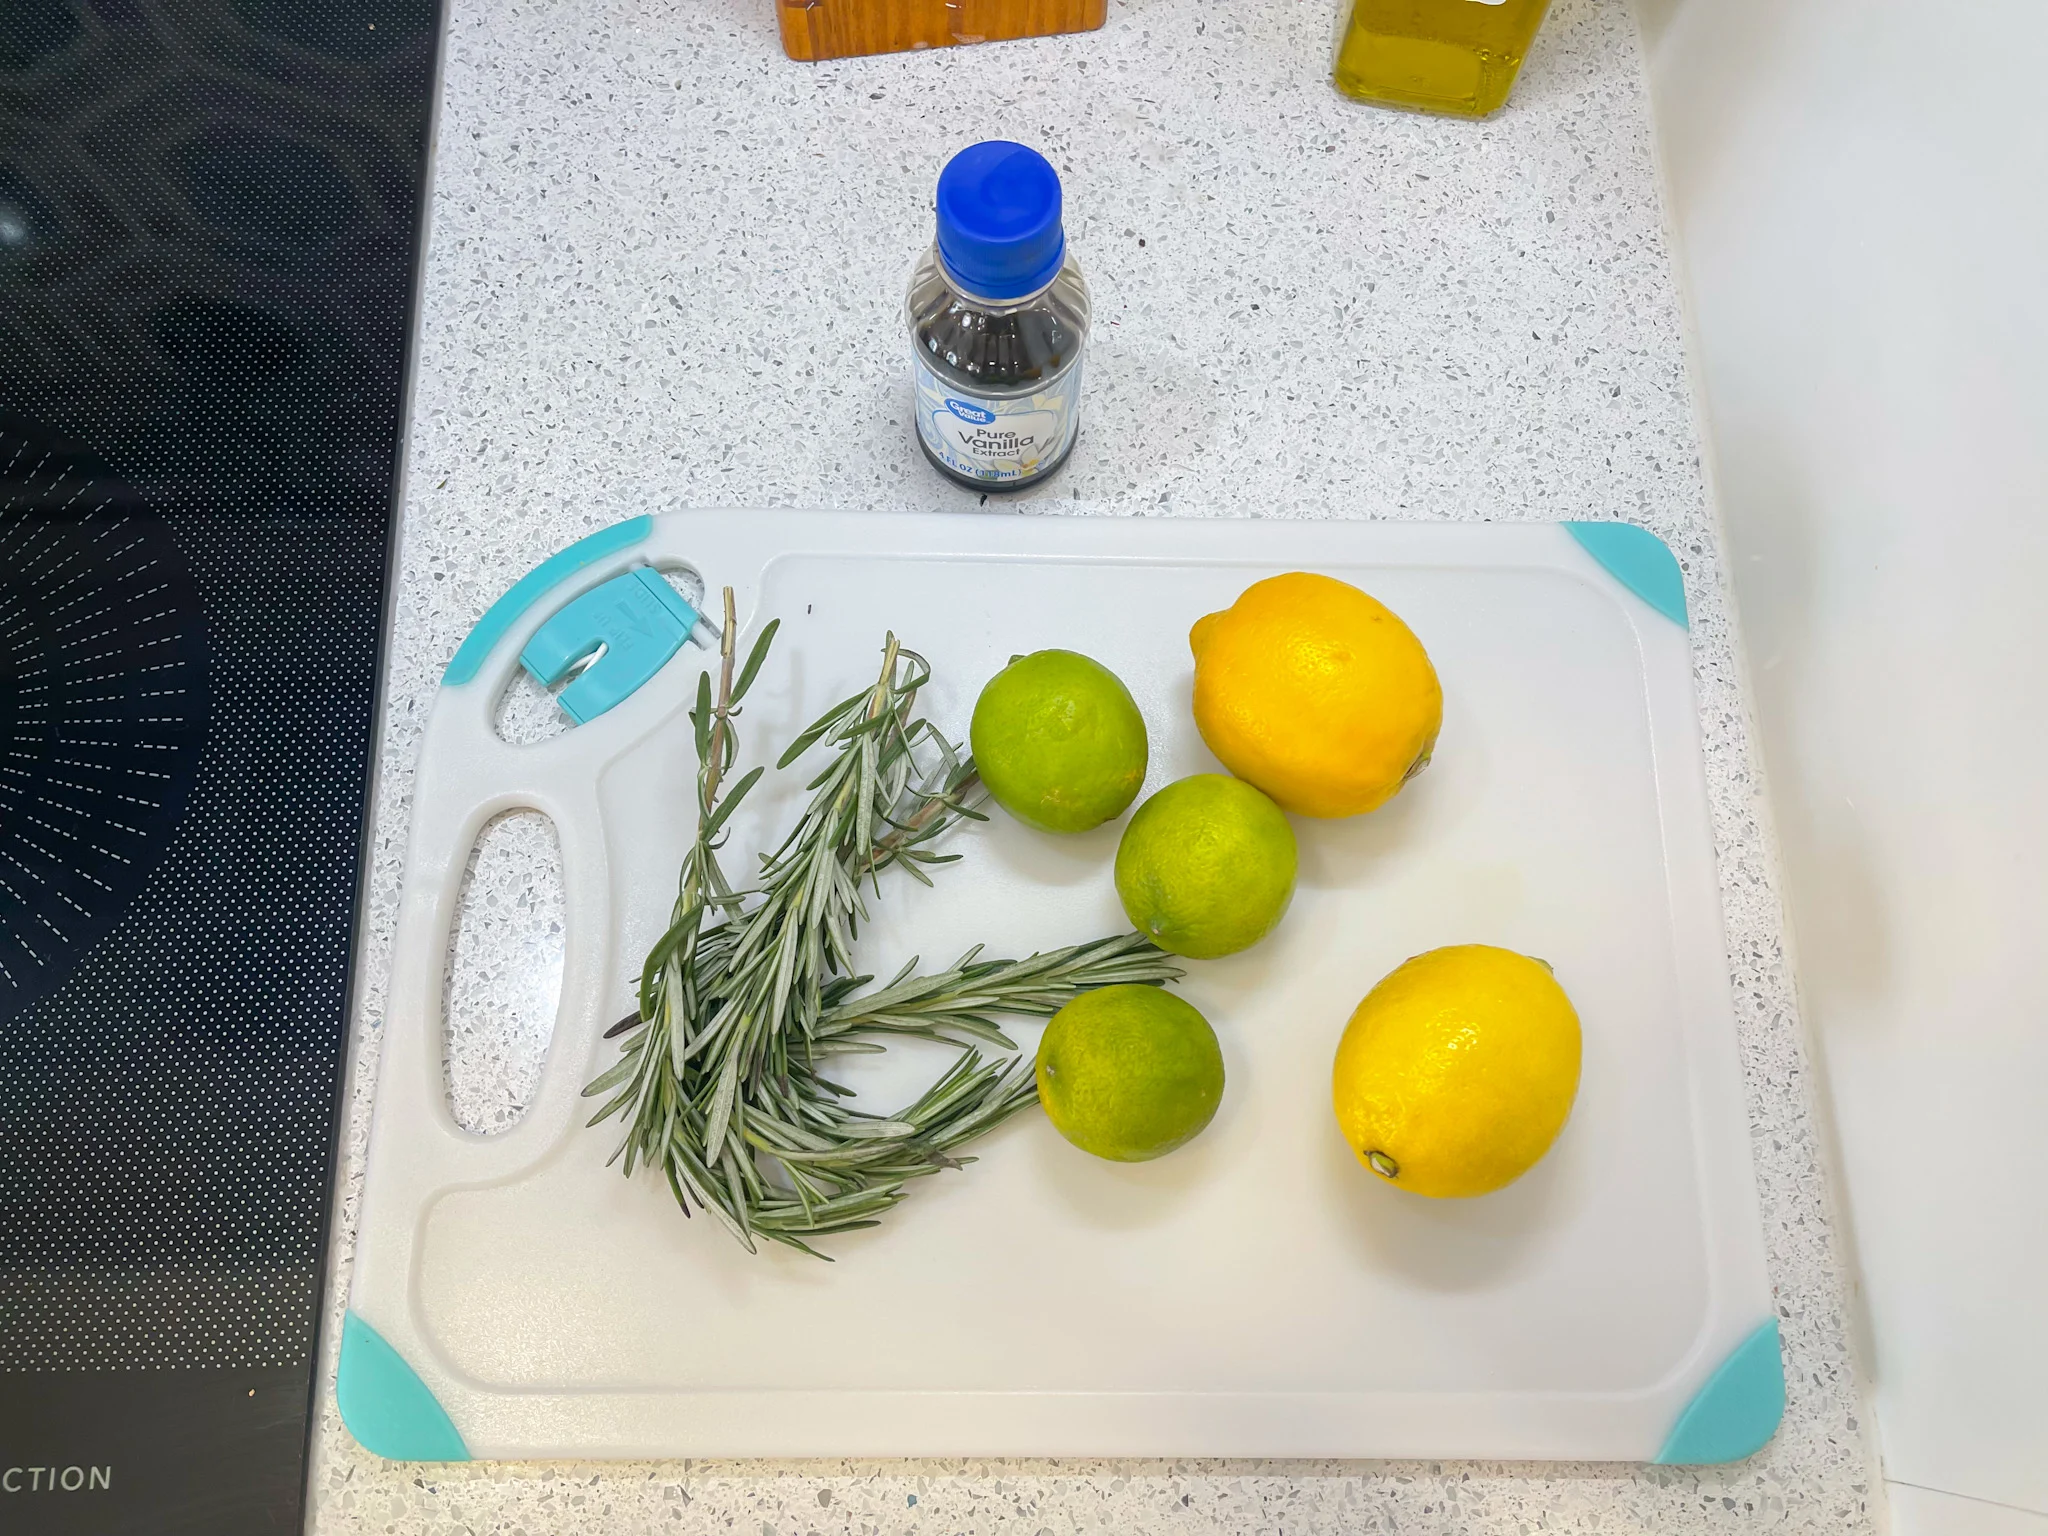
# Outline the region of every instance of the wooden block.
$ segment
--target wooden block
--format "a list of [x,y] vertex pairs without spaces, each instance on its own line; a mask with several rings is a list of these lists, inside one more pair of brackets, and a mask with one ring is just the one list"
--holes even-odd
[[776,0],[782,44],[790,58],[808,61],[1092,30],[1104,25],[1107,0]]

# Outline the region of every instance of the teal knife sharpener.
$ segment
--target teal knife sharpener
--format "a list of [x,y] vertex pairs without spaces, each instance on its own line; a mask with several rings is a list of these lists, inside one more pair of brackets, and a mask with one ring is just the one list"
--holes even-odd
[[641,566],[601,584],[570,601],[537,629],[521,652],[520,662],[540,686],[551,687],[572,677],[556,697],[560,708],[577,724],[586,723],[623,701],[659,671],[695,630],[701,616],[657,571]]

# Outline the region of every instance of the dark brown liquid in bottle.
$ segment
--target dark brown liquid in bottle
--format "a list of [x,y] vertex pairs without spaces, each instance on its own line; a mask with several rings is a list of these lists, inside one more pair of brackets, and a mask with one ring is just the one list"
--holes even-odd
[[916,343],[933,375],[963,389],[997,393],[1026,390],[1052,379],[1074,359],[1080,344],[1080,333],[1052,313],[1034,309],[1010,313],[991,313],[954,304],[917,328]]

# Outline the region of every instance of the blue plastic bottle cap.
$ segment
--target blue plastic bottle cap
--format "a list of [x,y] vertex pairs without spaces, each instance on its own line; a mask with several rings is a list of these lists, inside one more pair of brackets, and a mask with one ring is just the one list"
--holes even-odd
[[937,187],[937,242],[942,264],[957,286],[969,294],[988,299],[1018,299],[1041,290],[1055,278],[1065,257],[1061,188],[1057,173],[1043,156],[1026,146],[1001,140],[980,142],[959,152],[943,167]]

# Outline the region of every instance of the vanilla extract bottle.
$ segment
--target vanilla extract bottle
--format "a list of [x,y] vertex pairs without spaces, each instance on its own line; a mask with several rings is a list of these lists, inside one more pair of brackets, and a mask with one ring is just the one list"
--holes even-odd
[[949,160],[937,183],[937,238],[913,274],[905,310],[913,341],[918,439],[937,470],[961,484],[983,490],[1018,490],[1054,474],[1071,452],[1079,433],[1083,354],[1090,322],[1090,293],[1065,240],[1059,175],[1040,153],[1018,143],[990,141],[970,146]]

